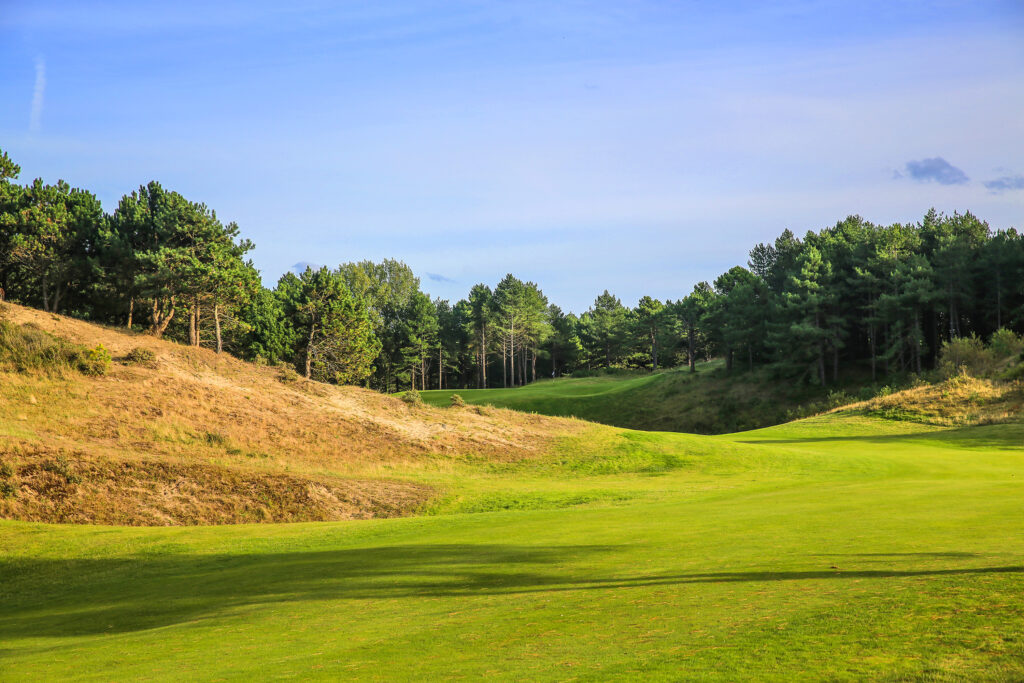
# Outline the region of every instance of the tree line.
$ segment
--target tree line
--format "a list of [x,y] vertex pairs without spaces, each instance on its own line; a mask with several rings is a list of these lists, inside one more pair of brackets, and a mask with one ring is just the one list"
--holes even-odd
[[747,267],[737,266],[675,301],[645,296],[631,309],[606,290],[579,316],[550,303],[538,284],[507,275],[493,286],[478,283],[457,303],[427,296],[410,267],[397,260],[355,262],[284,274],[273,289],[265,287],[247,254],[254,248],[233,222],[223,223],[212,209],[152,182],[122,197],[113,213],[105,213],[94,194],[63,182],[16,184],[21,169],[0,149],[0,287],[8,298],[50,311],[134,329],[266,363],[291,365],[311,379],[363,385],[389,392],[410,388],[516,387],[547,377],[610,368],[650,369],[687,365],[694,372],[698,360],[721,356],[729,373],[768,365],[785,378],[828,384],[848,373],[887,375],[930,369],[943,342],[970,334],[986,338],[1001,327],[1024,331],[1024,240],[1015,229],[995,231],[971,213],[944,215],[931,210],[916,224],[876,225],[855,215],[800,238],[787,230],[772,243],[758,244],[750,252]]

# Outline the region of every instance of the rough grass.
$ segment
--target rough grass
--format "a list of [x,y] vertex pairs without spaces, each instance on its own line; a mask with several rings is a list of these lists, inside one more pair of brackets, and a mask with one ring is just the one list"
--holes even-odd
[[[198,350],[15,306],[8,306],[9,327],[39,341],[39,345],[105,346],[116,360],[105,377],[69,373],[0,371],[0,461],[19,468],[16,476],[5,479],[0,497],[0,516],[33,520],[144,524],[184,524],[332,519],[413,513],[428,497],[423,483],[411,487],[403,472],[445,471],[466,462],[510,462],[539,457],[556,440],[588,428],[581,423],[501,411],[451,411],[416,405],[353,387],[332,387],[297,379],[281,383],[278,369],[257,366],[206,350]],[[62,455],[91,476],[70,486],[57,489],[28,473],[33,464]],[[180,478],[190,485],[167,488]]]
[[1024,406],[1024,380],[1003,381],[977,378],[961,373],[934,385],[924,385],[855,405],[848,409],[861,410],[866,414],[892,420],[903,420],[943,426],[955,426],[998,423],[1020,420]]

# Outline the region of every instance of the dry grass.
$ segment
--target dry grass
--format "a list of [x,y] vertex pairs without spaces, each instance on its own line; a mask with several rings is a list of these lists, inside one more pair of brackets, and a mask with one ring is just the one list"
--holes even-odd
[[[275,368],[258,366],[204,349],[196,349],[17,306],[7,306],[5,316],[15,324],[31,324],[55,336],[89,346],[104,345],[115,361],[104,377],[54,376],[29,372],[0,372],[0,455],[17,469],[18,490],[0,506],[0,516],[23,519],[140,524],[178,524],[330,519],[410,512],[427,498],[422,486],[391,480],[368,481],[394,468],[436,467],[444,459],[522,460],[545,453],[554,439],[586,429],[583,423],[501,410],[482,412],[449,410],[413,405],[368,390],[311,383]],[[63,453],[83,475],[83,481],[54,488],[37,466]],[[138,349],[150,350],[155,360],[146,364],[132,363],[127,356]],[[166,494],[168,482],[185,481],[183,493]]]
[[840,408],[835,411],[856,410],[874,416],[941,426],[959,426],[1002,423],[1020,420],[1024,411],[1024,381],[1003,381],[975,378],[965,374],[961,374],[934,385],[924,385]]

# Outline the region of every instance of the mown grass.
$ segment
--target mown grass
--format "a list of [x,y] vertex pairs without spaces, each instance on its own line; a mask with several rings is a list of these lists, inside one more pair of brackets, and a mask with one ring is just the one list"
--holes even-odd
[[260,678],[419,680],[466,677],[524,680],[633,678],[727,680],[1018,680],[1024,676],[1024,545],[1019,502],[1024,498],[1024,425],[1017,423],[952,428],[892,421],[856,414],[833,414],[770,429],[717,437],[599,430],[589,438],[568,438],[547,456],[483,469],[468,462],[448,470],[407,472],[425,482],[449,481],[449,498],[427,517],[340,523],[141,529],[0,523],[0,605],[0,668],[9,679]]

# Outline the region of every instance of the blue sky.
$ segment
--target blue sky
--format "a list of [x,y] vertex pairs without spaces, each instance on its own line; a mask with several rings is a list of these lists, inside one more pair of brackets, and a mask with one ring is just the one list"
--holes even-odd
[[929,208],[974,211],[996,228],[1024,225],[1024,2],[855,2],[705,3],[691,2],[352,2],[228,3],[0,2],[0,143],[23,167],[23,178],[63,179],[96,192],[109,211],[121,195],[152,179],[212,207],[258,245],[252,256],[269,284],[298,262],[333,265],[350,260],[400,258],[414,268],[429,293],[455,300],[479,280],[493,284],[508,271],[539,283],[553,302],[580,312],[606,287],[630,305],[642,294],[674,299],[746,258],[748,248],[789,228],[798,233],[827,226],[853,212],[882,223],[916,221]]

